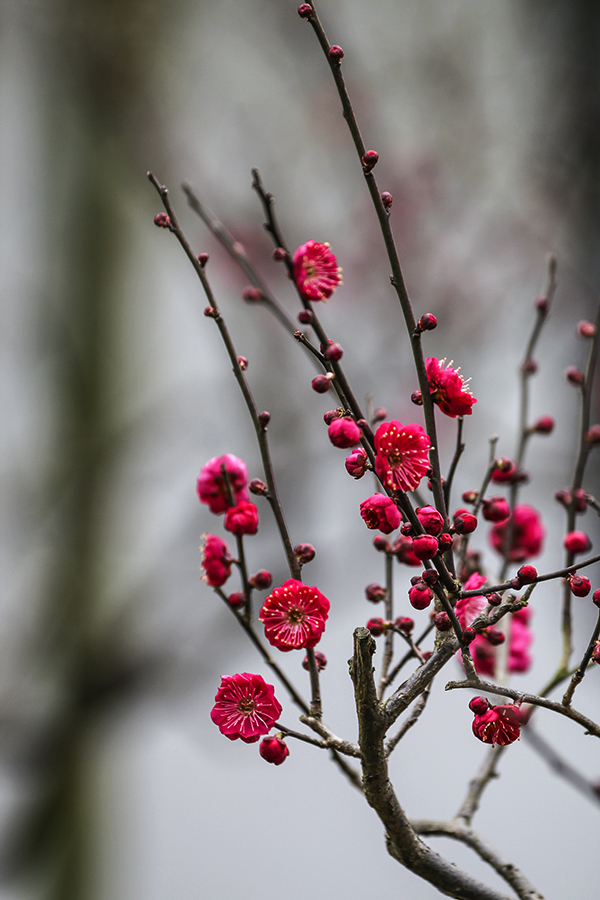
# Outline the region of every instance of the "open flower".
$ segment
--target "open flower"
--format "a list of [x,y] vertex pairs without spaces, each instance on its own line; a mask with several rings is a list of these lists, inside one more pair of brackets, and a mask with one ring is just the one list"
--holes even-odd
[[[497,552],[514,562],[522,562],[529,558],[537,555],[541,552],[545,531],[537,511],[528,505],[522,504],[515,507],[511,516],[508,520],[494,525],[490,533],[490,540],[492,545]],[[507,532],[512,526],[512,533],[510,547],[506,548]]]
[[[520,735],[521,719],[519,710],[516,706],[508,704],[507,705],[489,706],[485,712],[475,713],[472,728],[474,735],[483,742],[494,745],[498,744],[503,746],[512,743],[518,739]],[[470,702],[475,706],[476,701],[483,701],[483,698],[475,698]]]
[[381,423],[375,435],[375,446],[376,454],[375,470],[384,485],[391,490],[414,491],[429,468],[428,452],[430,447],[430,440],[422,427],[417,424],[402,425],[398,420]]
[[202,559],[201,566],[204,571],[202,578],[210,587],[220,587],[227,581],[231,574],[232,558],[226,543],[218,536],[210,534],[203,535],[204,541],[202,548]]
[[319,641],[324,630],[330,607],[328,599],[315,587],[311,587],[295,579],[289,579],[267,596],[260,613],[259,618],[265,627],[265,636],[272,645],[283,651],[302,648],[312,649]]
[[247,483],[247,469],[245,463],[230,453],[210,459],[202,468],[198,477],[196,491],[201,502],[208,505],[213,514],[222,514],[231,506],[221,468],[224,466],[236,505],[240,500],[247,501],[249,497],[246,487]]
[[426,371],[432,400],[439,406],[442,412],[451,417],[471,415],[473,404],[477,402],[470,392],[470,388],[459,373],[459,369],[454,369],[451,364],[446,365],[445,359],[427,358],[426,363]]
[[299,290],[306,299],[313,301],[324,301],[328,299],[341,281],[341,270],[338,266],[336,258],[330,249],[328,243],[323,244],[310,240],[295,251],[292,262],[294,278]]
[[259,674],[242,673],[231,676],[222,676],[221,685],[215,697],[216,702],[211,712],[211,718],[223,734],[231,740],[240,739],[248,744],[258,741],[261,736],[268,733],[281,714],[282,707],[275,697],[273,686],[266,683]]

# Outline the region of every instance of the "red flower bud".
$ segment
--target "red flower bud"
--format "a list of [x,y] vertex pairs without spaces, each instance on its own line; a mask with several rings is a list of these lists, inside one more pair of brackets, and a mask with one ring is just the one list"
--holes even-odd
[[346,470],[353,478],[358,479],[362,478],[367,470],[370,466],[367,455],[364,449],[360,448],[356,448],[345,460],[345,466]]
[[591,592],[591,583],[587,577],[575,574],[571,574],[567,579],[572,594],[578,597],[585,597]]
[[510,459],[500,457],[495,460],[495,468],[492,473],[491,480],[496,483],[504,483],[511,482],[516,472],[516,464]]
[[587,431],[584,436],[585,441],[593,445],[600,443],[600,424],[594,424]]
[[265,495],[269,492],[266,484],[261,480],[256,478],[251,480],[248,486],[250,492],[256,495]]
[[482,508],[482,514],[484,519],[497,523],[502,522],[509,518],[510,514],[509,504],[505,498],[501,496],[494,496],[483,501]]
[[310,4],[306,3],[302,3],[298,9],[298,13],[301,18],[308,19],[313,14],[313,10]]
[[327,377],[331,374],[329,372],[328,375],[318,375],[312,380],[311,385],[313,390],[318,393],[326,393],[330,388],[331,377]]
[[419,406],[423,405],[422,393],[420,390],[416,390],[411,394],[411,398],[412,403]]
[[543,315],[547,314],[549,303],[548,297],[544,295],[538,295],[535,300],[535,305],[538,311]]
[[477,635],[475,631],[472,627],[469,626],[464,628],[462,633],[463,643],[467,645],[473,642]]
[[230,606],[235,609],[240,609],[245,605],[246,599],[244,593],[240,591],[241,592],[235,592],[230,594],[227,599]]
[[434,616],[433,621],[435,626],[439,631],[444,632],[449,631],[452,627],[452,623],[448,615],[445,611],[441,611]]
[[385,621],[381,618],[372,618],[366,623],[366,628],[371,632],[372,636],[377,637],[382,635],[386,629],[386,625]]
[[[462,497],[463,502],[471,504],[475,504],[477,501],[480,492],[473,490],[468,490],[463,492]],[[491,500],[496,499],[495,497]],[[485,519],[485,513],[484,516]]]
[[490,705],[488,699],[478,696],[472,699],[469,704],[469,708],[474,714],[479,715],[483,715],[488,709]]
[[443,517],[434,506],[426,506],[417,508],[416,512],[420,523],[427,534],[435,536],[439,535],[443,529]]
[[242,356],[238,356],[236,359],[241,370],[244,371],[248,368],[248,359]]
[[494,607],[501,605],[502,600],[502,596],[497,592],[493,592],[487,595],[487,600],[490,605]]
[[411,633],[414,627],[414,620],[409,617],[398,617],[394,623],[396,628],[400,631],[407,635]]
[[331,361],[337,361],[341,359],[343,355],[343,350],[340,344],[333,342],[329,344],[324,352],[324,356]]
[[534,374],[537,370],[538,366],[536,361],[532,358],[528,358],[523,361],[521,366],[521,370],[526,374]]
[[[580,514],[586,512],[587,508],[586,497],[585,492],[581,489],[577,489],[575,492],[575,512]],[[563,505],[567,509],[569,509],[572,501],[572,495],[570,490],[558,490],[555,495],[555,499]]]
[[272,256],[275,261],[283,261],[288,256],[287,252],[284,248],[280,247],[276,247],[272,252]]
[[312,324],[314,317],[313,311],[306,309],[302,309],[298,314],[298,321],[302,324],[308,325]]
[[591,322],[584,320],[578,323],[577,330],[579,336],[586,338],[591,338],[595,336],[597,330],[595,325]]
[[572,385],[580,386],[584,384],[585,378],[583,373],[578,367],[572,366],[568,367],[565,373],[567,379]]
[[362,163],[365,169],[370,171],[377,163],[379,158],[379,154],[373,150],[367,150],[362,158]]
[[[319,651],[315,651],[314,654],[316,667],[318,671],[324,670],[327,664],[327,660],[325,654]],[[309,667],[308,656],[305,656],[302,663],[303,668],[308,671]]]
[[598,664],[600,664],[600,641],[597,641],[592,652],[592,660]]
[[202,268],[204,268],[209,259],[209,254],[204,252],[198,255],[198,260]]
[[438,582],[439,578],[438,572],[434,569],[426,569],[422,574],[422,578],[423,582],[429,586],[433,586]]
[[438,537],[439,552],[444,553],[448,551],[452,547],[453,541],[452,536],[447,533],[443,533]]
[[242,292],[242,297],[245,301],[250,302],[257,302],[263,299],[262,292],[257,288],[253,286],[246,286]]
[[519,579],[522,584],[529,584],[534,582],[537,578],[537,571],[534,566],[528,565],[523,565],[518,569],[517,575]]
[[258,415],[258,419],[259,423],[263,429],[266,429],[270,421],[271,416],[268,411],[263,411]]
[[554,430],[555,424],[554,418],[550,416],[542,416],[536,421],[532,427],[532,431],[539,434],[550,434]]
[[412,542],[412,550],[415,556],[421,560],[428,560],[433,558],[438,552],[438,542],[437,538],[429,534],[423,534],[414,538]]
[[301,566],[307,564],[315,558],[316,552],[313,546],[308,543],[298,543],[293,549],[294,554]]
[[463,509],[459,509],[454,513],[453,522],[453,528],[455,532],[462,535],[471,533],[477,528],[478,522],[477,517]]
[[387,592],[385,587],[377,583],[370,583],[365,589],[365,595],[367,600],[373,603],[378,603],[385,599]]
[[210,305],[206,307],[205,307],[203,311],[204,316],[209,317],[215,318],[217,317],[217,313],[215,309],[211,306]]
[[412,606],[416,609],[422,610],[430,605],[433,595],[431,590],[424,582],[420,581],[409,590],[409,600]]
[[380,198],[385,209],[388,211],[390,210],[393,202],[393,198],[390,192],[385,191],[381,193]]
[[272,580],[272,574],[267,570],[259,570],[249,578],[249,584],[258,590],[266,590],[271,586]]
[[593,597],[593,602],[596,606],[600,608],[600,589],[599,589],[594,592]]
[[580,554],[589,551],[592,545],[590,539],[587,534],[581,531],[573,531],[564,536],[563,545],[567,552],[575,554]]
[[225,529],[237,536],[246,535],[253,535],[257,533],[259,524],[258,511],[255,505],[248,501],[239,501],[235,507],[231,507],[226,511],[224,525]]
[[372,419],[373,425],[379,423],[387,418],[387,411],[384,407],[380,407],[374,410]]
[[344,51],[340,46],[336,45],[332,45],[328,51],[328,59],[335,61],[340,61],[344,56]]
[[289,749],[282,739],[274,735],[263,738],[259,746],[259,750],[260,756],[268,762],[277,766],[282,764],[290,753]]
[[390,552],[391,549],[389,541],[381,535],[377,535],[373,540],[373,545],[378,552]]
[[334,446],[343,449],[347,449],[356,445],[360,440],[362,436],[362,432],[356,423],[350,417],[342,417],[332,421],[328,429],[328,435],[331,442]]
[[496,646],[500,645],[505,642],[505,635],[501,631],[494,627],[489,627],[483,631],[483,635],[491,645]]
[[421,562],[415,555],[412,550],[412,538],[402,535],[397,538],[392,547],[392,551],[397,557],[399,562],[411,566],[420,566]]
[[171,224],[170,217],[164,212],[160,212],[155,215],[154,220],[154,224],[158,227],[165,228],[169,228]]
[[426,331],[433,330],[437,327],[437,320],[435,316],[431,313],[427,313],[420,317],[417,323],[417,331],[420,332]]

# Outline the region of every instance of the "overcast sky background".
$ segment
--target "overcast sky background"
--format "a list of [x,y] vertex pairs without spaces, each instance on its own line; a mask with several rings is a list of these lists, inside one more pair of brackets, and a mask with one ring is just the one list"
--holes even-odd
[[[248,250],[292,316],[297,302],[271,255],[249,169],[258,166],[291,247],[310,239],[330,242],[344,270],[344,283],[322,311],[323,324],[345,349],[344,366],[359,399],[368,393],[400,421],[419,420],[409,398],[417,384],[375,219],[324,57],[294,2],[267,0],[162,3],[157,0],[2,0],[0,51],[3,199],[0,281],[2,293],[2,580],[0,644],[0,831],[3,836],[2,900],[143,900],[260,897],[395,895],[427,900],[438,895],[388,857],[377,817],[318,749],[295,743],[283,767],[267,766],[255,747],[225,740],[208,718],[221,674],[266,670],[211,591],[199,582],[199,535],[222,527],[198,501],[193,490],[200,465],[228,451],[246,459],[252,476],[262,475],[250,423],[193,272],[172,236],[151,224],[160,204],[144,175],[149,168],[167,184],[194,248],[210,253],[209,273],[260,408],[269,409],[273,459],[293,540],[313,542],[318,554],[304,575],[330,598],[333,610],[321,645],[330,662],[322,681],[326,723],[352,741],[357,732],[347,666],[353,629],[377,611],[364,601],[364,585],[383,579],[383,565],[357,512],[372,484],[350,480],[321,420],[331,401],[312,392],[313,365],[264,310],[242,303],[243,279],[186,207],[178,185],[187,179]],[[479,400],[465,426],[467,449],[456,478],[456,496],[481,482],[491,434],[499,434],[498,452],[510,456],[516,445],[518,369],[550,250],[560,259],[557,301],[539,346],[539,373],[533,380],[532,415],[554,414],[556,432],[532,442],[528,463],[533,475],[521,498],[542,511],[548,532],[540,569],[560,566],[564,519],[552,495],[570,479],[577,426],[576,392],[563,379],[566,365],[582,365],[586,348],[575,336],[575,322],[595,314],[599,283],[599,10],[594,3],[526,2],[323,0],[318,7],[330,40],[345,48],[344,70],[366,143],[379,151],[378,183],[394,195],[392,219],[415,311],[435,313],[440,327],[425,338],[426,354],[455,360]],[[553,776],[523,739],[504,755],[501,779],[490,786],[474,825],[548,897],[596,898],[598,807]],[[427,712],[394,753],[392,777],[409,816],[441,818],[453,816],[485,751],[472,736],[465,692],[444,693],[445,674],[434,687]],[[559,586],[548,583],[534,593],[535,667],[517,683],[535,692],[554,670],[559,652]],[[591,779],[600,779],[598,747],[573,724],[541,712],[538,728]],[[280,584],[287,570],[264,504],[260,533],[247,542],[251,569],[269,568]],[[469,851],[438,840],[435,847],[490,884],[501,884]],[[597,672],[589,672],[575,704],[594,718],[600,713]],[[590,602],[575,602],[577,652],[581,654],[596,616]],[[398,614],[409,614],[406,591],[411,571],[395,568]],[[443,465],[452,457],[456,426],[447,420],[439,424]],[[485,528],[475,535],[491,575],[499,570]],[[299,653],[281,663],[307,693]],[[585,487],[598,493],[598,463],[593,455]],[[589,514],[585,527],[599,546],[599,529]],[[284,702],[283,722],[294,727],[295,710]]]

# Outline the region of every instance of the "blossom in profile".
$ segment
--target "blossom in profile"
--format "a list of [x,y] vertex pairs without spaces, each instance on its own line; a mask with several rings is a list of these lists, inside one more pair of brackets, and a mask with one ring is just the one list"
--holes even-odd
[[289,579],[267,596],[260,613],[259,618],[265,627],[265,636],[272,645],[285,652],[301,648],[313,648],[319,641],[324,630],[330,607],[329,600],[315,587],[311,587],[296,579]]
[[281,714],[283,708],[274,695],[274,687],[266,683],[259,674],[242,673],[230,676],[222,676],[221,684],[215,697],[216,702],[211,712],[211,718],[223,734],[231,740],[240,739],[246,743],[252,743],[258,741],[260,737],[268,733]]
[[260,755],[264,760],[277,766],[281,765],[289,755],[289,748],[281,738],[276,736],[269,736],[262,739],[259,749]]
[[294,279],[302,295],[307,299],[313,301],[324,301],[328,299],[336,288],[341,282],[341,269],[337,264],[336,257],[331,251],[328,243],[320,243],[310,240],[295,250],[292,261]]
[[504,746],[515,742],[520,737],[521,718],[519,709],[512,704],[485,707],[488,701],[480,697],[476,697],[470,702],[470,707],[474,714],[472,729],[475,736],[483,742],[494,745],[498,744]]
[[446,365],[445,359],[427,358],[426,363],[426,371],[432,400],[439,406],[442,412],[451,417],[463,416],[472,414],[472,405],[478,401],[472,396],[469,387],[460,374],[458,369],[454,369],[451,364]]
[[218,536],[210,534],[203,535],[204,543],[201,548],[202,554],[201,568],[203,569],[202,579],[211,587],[220,587],[227,581],[231,574],[231,569],[233,561],[226,543]]
[[[525,504],[516,505],[510,518],[503,522],[495,524],[490,533],[490,540],[493,547],[496,551],[513,562],[522,562],[529,558],[539,555],[542,549],[545,530],[541,522],[539,515],[535,509]],[[508,529],[512,529],[510,547],[506,546]]]
[[257,533],[259,521],[257,507],[252,503],[248,501],[240,500],[235,507],[231,507],[226,511],[224,525],[225,529],[237,536],[246,535],[253,535]]
[[391,490],[414,491],[430,466],[428,452],[430,448],[430,439],[421,426],[417,424],[402,425],[398,420],[381,423],[375,434],[375,447],[376,453],[375,470],[384,485]]
[[249,497],[246,487],[248,478],[246,464],[241,460],[230,453],[211,459],[203,466],[198,477],[196,491],[201,502],[208,505],[212,513],[219,514],[225,513],[230,506],[225,480],[222,473],[222,467],[224,466],[229,484],[236,504],[240,501],[248,501]]
[[363,501],[360,505],[360,513],[368,528],[373,530],[377,529],[385,534],[389,534],[400,526],[401,518],[400,512],[392,499],[381,493],[377,493]]
[[363,448],[357,448],[346,458],[345,465],[346,471],[354,478],[358,480],[363,477],[369,465],[367,454]]

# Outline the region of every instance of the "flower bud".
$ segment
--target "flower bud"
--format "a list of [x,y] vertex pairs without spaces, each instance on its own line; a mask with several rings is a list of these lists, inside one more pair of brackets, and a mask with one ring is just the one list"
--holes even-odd
[[281,261],[285,260],[287,256],[287,252],[284,248],[280,247],[276,247],[272,252],[272,258],[276,261]]
[[[325,654],[319,651],[315,651],[314,654],[316,667],[318,671],[324,670],[327,664],[327,660]],[[309,667],[308,656],[305,656],[302,663],[303,668],[308,671]]]
[[431,568],[432,569],[426,569],[422,574],[422,581],[429,586],[434,586],[438,582],[439,578],[439,574],[435,569]]
[[522,586],[522,582],[518,576],[516,576],[511,579],[510,578],[510,583],[511,587],[515,590],[519,590]]
[[422,581],[423,581],[422,577],[422,573],[419,574],[414,576],[413,575],[410,579],[410,583],[412,587],[413,586],[417,584]]
[[266,590],[272,585],[272,574],[267,570],[259,570],[249,578],[249,584],[258,590]]
[[449,533],[444,533],[439,536],[438,540],[439,552],[444,553],[448,551],[452,547],[453,541],[452,537]]
[[501,605],[502,601],[502,597],[500,593],[496,592],[493,592],[487,595],[487,600],[490,605],[494,607]]
[[510,459],[500,457],[495,459],[495,467],[490,479],[496,483],[502,483],[511,482],[516,472],[516,464]]
[[302,309],[298,314],[298,320],[301,324],[308,325],[312,324],[314,319],[314,315],[312,311],[307,309]]
[[409,601],[414,608],[420,610],[424,609],[430,605],[433,595],[431,590],[424,582],[420,581],[409,590]]
[[[576,489],[575,494],[575,500],[574,504],[575,512],[580,514],[586,512],[587,508],[586,497],[585,492],[581,489]],[[555,499],[563,505],[567,509],[571,508],[572,494],[570,490],[560,490],[555,493]]]
[[366,627],[371,633],[373,637],[377,637],[382,635],[386,629],[386,625],[385,621],[381,618],[375,617],[377,618],[372,618],[367,622]]
[[313,14],[313,10],[310,4],[306,3],[302,3],[298,9],[298,13],[301,18],[308,19]]
[[490,705],[488,699],[478,696],[472,699],[469,704],[469,708],[473,713],[477,715],[481,715],[485,713],[488,709]]
[[412,403],[418,406],[423,406],[422,392],[419,390],[417,390],[412,393],[410,398]]
[[357,448],[345,459],[345,466],[346,470],[353,478],[358,479],[362,478],[367,470],[370,466],[366,452],[363,448]]
[[[472,505],[476,503],[479,496],[479,492],[474,490],[468,490],[463,492],[462,497],[462,501]],[[484,518],[486,518],[485,513],[484,514]],[[495,497],[491,499],[496,499]]]
[[329,426],[333,420],[342,416],[344,412],[342,408],[338,406],[338,408],[326,412],[323,417],[325,424]]
[[356,423],[350,417],[342,417],[332,421],[328,428],[328,435],[331,442],[334,446],[343,449],[348,449],[358,444],[362,436],[362,432]]
[[526,374],[530,375],[535,373],[538,367],[536,361],[532,358],[526,358],[523,362],[521,366],[521,371]]
[[154,223],[157,227],[164,228],[169,228],[171,224],[170,217],[164,212],[160,212],[155,215],[154,219]]
[[379,154],[373,150],[367,150],[362,158],[362,163],[364,168],[369,171],[377,164],[379,158]]
[[409,617],[397,617],[394,623],[396,628],[403,633],[407,635],[411,633],[414,627],[414,620]]
[[250,302],[257,302],[263,299],[262,292],[257,288],[253,286],[246,286],[242,292],[242,297],[245,301]]
[[425,532],[430,535],[437,536],[442,532],[444,520],[442,516],[435,507],[430,506],[418,507],[416,513],[419,520]]
[[246,599],[244,593],[240,591],[232,593],[227,597],[228,602],[231,607],[235,609],[240,609],[245,605]]
[[588,443],[594,445],[600,443],[600,424],[594,424],[587,430],[584,436],[584,440]]
[[325,393],[330,390],[330,386],[331,378],[327,376],[331,373],[328,373],[328,375],[318,375],[312,380],[311,385],[313,390],[318,393]]
[[198,255],[198,261],[203,269],[206,265],[209,259],[209,254],[204,252]]
[[324,356],[331,361],[337,361],[341,359],[343,355],[343,350],[340,344],[332,342],[328,346],[324,352]]
[[242,371],[246,371],[248,367],[248,359],[242,356],[239,356],[236,358],[239,366]]
[[433,621],[434,624],[437,629],[442,632],[448,632],[452,627],[452,623],[448,615],[445,611],[440,611],[434,616]]
[[581,531],[571,531],[563,538],[563,546],[569,553],[578,554],[588,552],[592,546],[590,539],[587,534]]
[[218,317],[217,316],[217,312],[213,307],[209,305],[209,306],[205,307],[203,311],[204,316],[214,318]]
[[585,378],[583,373],[578,367],[572,366],[567,368],[565,374],[568,381],[573,385],[580,386],[584,384]]
[[435,316],[431,313],[427,313],[420,317],[417,323],[417,331],[420,332],[434,330],[437,326],[437,320]]
[[412,550],[415,556],[421,560],[428,560],[433,558],[438,552],[438,542],[437,538],[429,534],[423,534],[414,538],[412,542]]
[[509,504],[505,498],[501,496],[494,496],[483,501],[482,508],[482,514],[484,519],[495,523],[502,522],[509,518],[510,514]]
[[522,565],[517,572],[517,576],[522,584],[529,584],[534,582],[537,578],[537,571],[534,566],[528,565]]
[[372,419],[373,425],[383,421],[387,418],[387,411],[384,407],[379,407],[374,410]]
[[484,630],[483,635],[492,646],[499,646],[505,642],[505,635],[498,629],[494,627],[489,627]]
[[415,555],[412,550],[412,540],[409,536],[400,535],[396,540],[391,548],[393,553],[395,554],[399,562],[411,566],[420,566],[421,562]]
[[412,537],[415,535],[413,524],[409,522],[403,522],[400,528],[402,535]]
[[290,753],[289,749],[282,739],[276,736],[266,736],[261,742],[259,746],[259,751],[260,755],[264,760],[277,766],[282,764]]
[[462,633],[463,643],[467,645],[471,643],[475,638],[477,636],[475,631],[472,627],[468,626],[469,627],[464,628]]
[[454,513],[453,522],[453,528],[455,532],[461,535],[472,533],[477,528],[478,522],[477,517],[463,509],[459,509]]
[[302,566],[308,563],[314,559],[316,555],[315,547],[308,543],[298,543],[293,549],[294,554],[300,565]]
[[600,589],[598,589],[594,592],[593,597],[593,604],[600,608]]
[[532,431],[539,434],[550,434],[554,430],[555,424],[554,418],[550,416],[542,416],[536,421],[532,427]]
[[543,295],[538,295],[535,300],[535,306],[542,315],[546,315],[548,311],[549,304],[549,300],[547,296]]
[[373,603],[378,603],[385,599],[387,592],[386,588],[377,583],[370,583],[365,589],[365,595],[367,600]]
[[384,537],[378,534],[373,540],[373,545],[378,552],[390,552],[391,549],[389,541]]
[[380,194],[380,198],[385,209],[388,211],[390,210],[393,202],[393,198],[391,193],[385,191]]
[[578,335],[584,338],[593,338],[596,334],[597,330],[595,324],[589,321],[583,320],[578,323],[577,328]]
[[600,664],[600,641],[597,641],[593,649],[592,654],[592,660],[598,664]]
[[263,411],[258,415],[258,419],[260,426],[264,429],[266,429],[270,421],[271,416],[268,411]]
[[591,592],[591,584],[589,579],[585,576],[578,575],[574,573],[567,577],[568,584],[572,594],[578,597],[585,597]]
[[340,46],[336,45],[332,45],[328,51],[328,58],[333,61],[340,61],[344,56],[344,51]]
[[261,480],[257,478],[251,480],[248,486],[250,492],[256,495],[266,495],[268,491],[267,485]]

